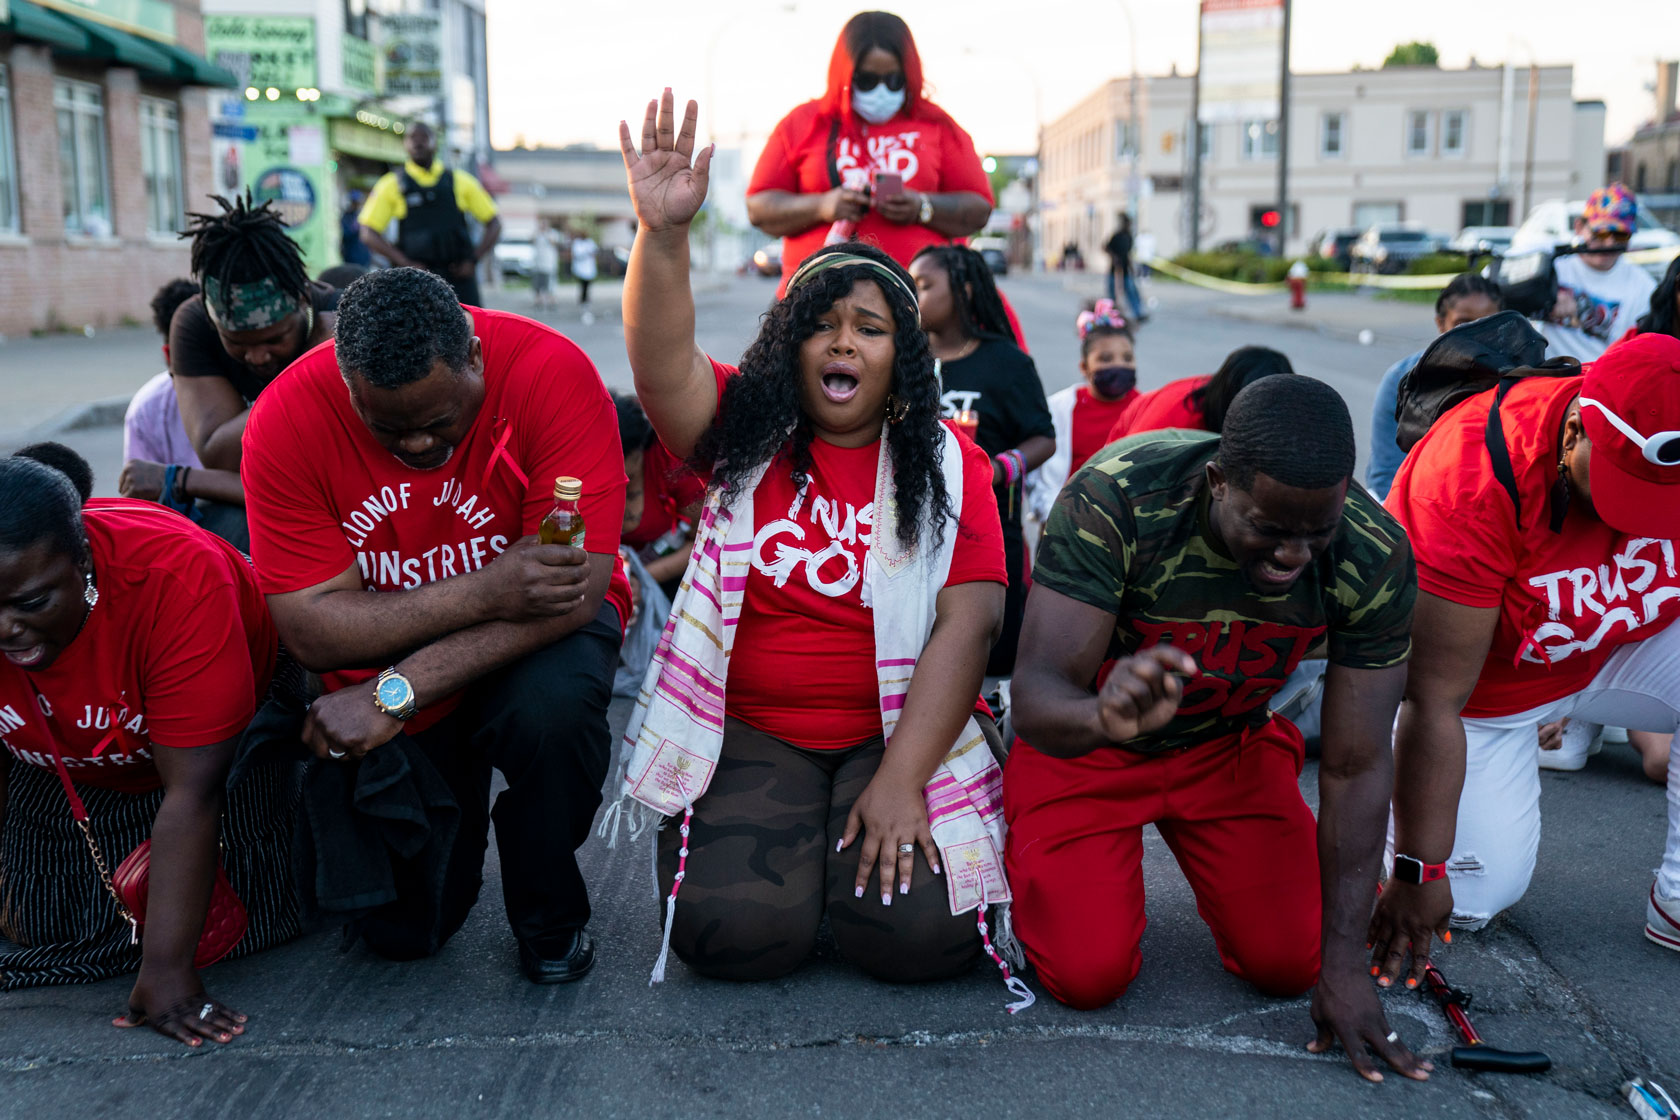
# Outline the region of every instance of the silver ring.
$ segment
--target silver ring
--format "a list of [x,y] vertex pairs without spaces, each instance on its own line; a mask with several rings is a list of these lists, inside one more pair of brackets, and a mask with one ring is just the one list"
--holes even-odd
[[329,749],[328,752],[329,757],[335,759],[342,759],[346,757],[346,752]]
[[916,850],[916,845],[908,843],[898,845],[897,850],[900,855],[908,855],[913,854]]
[[210,1014],[214,1009],[213,1003],[207,1002],[201,1009],[198,1017],[202,1020],[207,1020]]
[[1399,1036],[1397,1031],[1390,1031],[1386,1037],[1386,1042],[1393,1043],[1398,1040]]

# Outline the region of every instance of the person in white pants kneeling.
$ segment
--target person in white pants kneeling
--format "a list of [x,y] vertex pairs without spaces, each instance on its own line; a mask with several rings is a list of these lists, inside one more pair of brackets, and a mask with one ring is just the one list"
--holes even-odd
[[[1496,404],[1494,390],[1471,398],[1438,420],[1402,466],[1386,504],[1407,529],[1418,560],[1419,593],[1408,687],[1396,729],[1392,874],[1372,921],[1373,960],[1387,984],[1398,978],[1409,948],[1418,980],[1435,936],[1482,926],[1523,897],[1534,871],[1540,834],[1539,725],[1568,719],[1673,734],[1680,718],[1680,338],[1646,334],[1617,344],[1576,377],[1524,377]],[[1680,951],[1680,751],[1667,771],[1668,830],[1664,861],[1647,896],[1646,935],[1660,945]],[[1521,500],[1515,505],[1491,468],[1489,413],[1495,407]]]

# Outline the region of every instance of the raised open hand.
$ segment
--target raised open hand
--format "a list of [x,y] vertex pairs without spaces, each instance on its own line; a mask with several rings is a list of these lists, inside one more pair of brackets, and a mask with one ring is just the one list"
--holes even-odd
[[675,130],[673,92],[667,87],[657,102],[649,101],[642,127],[641,155],[637,154],[628,122],[620,122],[620,141],[627,172],[629,190],[639,225],[645,231],[657,231],[687,225],[699,211],[707,194],[710,163],[715,145],[709,145],[694,158],[695,137],[698,109],[696,101],[688,101],[680,130]]

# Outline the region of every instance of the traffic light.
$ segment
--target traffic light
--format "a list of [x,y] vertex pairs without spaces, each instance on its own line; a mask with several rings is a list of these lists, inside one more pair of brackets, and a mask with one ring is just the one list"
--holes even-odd
[[1269,209],[1262,212],[1259,216],[1259,222],[1262,227],[1269,229],[1273,229],[1279,227],[1281,220],[1281,215],[1279,211],[1275,209]]

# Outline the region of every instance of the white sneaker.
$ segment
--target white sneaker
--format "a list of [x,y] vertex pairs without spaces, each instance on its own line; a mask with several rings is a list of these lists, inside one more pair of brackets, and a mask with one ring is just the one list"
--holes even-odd
[[1562,744],[1557,750],[1543,750],[1539,752],[1539,765],[1541,769],[1564,771],[1577,771],[1584,768],[1590,755],[1598,753],[1601,748],[1601,726],[1572,718],[1564,729],[1562,735]]
[[1659,894],[1654,882],[1648,900],[1645,934],[1648,939],[1665,948],[1680,952],[1680,899],[1669,899]]

